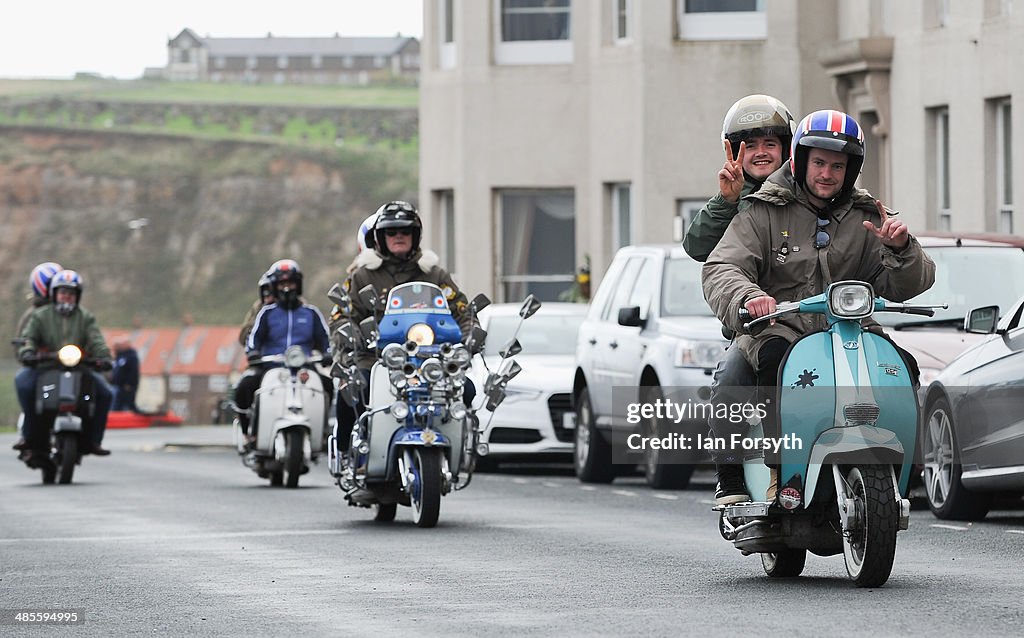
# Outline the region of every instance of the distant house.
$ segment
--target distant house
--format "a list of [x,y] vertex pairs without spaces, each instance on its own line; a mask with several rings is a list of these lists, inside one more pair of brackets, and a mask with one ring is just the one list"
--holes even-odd
[[164,73],[166,79],[174,81],[194,81],[293,84],[350,84],[363,85],[382,82],[417,82],[420,64],[420,43],[416,38],[399,36],[391,37],[277,37],[270,34],[260,38],[227,38],[199,37],[190,29],[186,28],[168,42],[168,61]]

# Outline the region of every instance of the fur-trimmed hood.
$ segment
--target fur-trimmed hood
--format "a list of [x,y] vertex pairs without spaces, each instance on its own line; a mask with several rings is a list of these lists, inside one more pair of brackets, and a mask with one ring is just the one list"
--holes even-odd
[[[374,250],[364,250],[358,254],[353,264],[353,269],[364,267],[369,270],[376,270],[380,268],[386,260],[398,261],[395,257],[388,255],[386,256]],[[417,261],[415,262],[422,272],[427,273],[433,268],[439,265],[440,261],[439,256],[434,252],[430,250],[421,250],[410,259]]]

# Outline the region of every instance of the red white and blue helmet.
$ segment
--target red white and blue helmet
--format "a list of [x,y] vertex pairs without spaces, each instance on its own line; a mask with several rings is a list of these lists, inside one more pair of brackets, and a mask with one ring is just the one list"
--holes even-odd
[[56,304],[56,291],[61,288],[66,288],[74,290],[76,294],[76,305],[80,303],[84,286],[83,278],[76,271],[70,270],[61,270],[54,275],[51,279],[49,288],[51,300]]
[[364,219],[359,228],[357,238],[358,247],[360,252],[367,249],[374,249],[376,244],[373,231],[378,215],[377,211]]
[[53,262],[43,262],[34,267],[30,275],[30,284],[34,297],[38,299],[48,299],[50,282],[55,274],[64,269],[60,264]]
[[282,259],[275,262],[266,273],[271,285],[276,289],[278,283],[285,280],[289,280],[295,284],[298,296],[302,294],[302,285],[303,275],[298,263],[294,260],[290,259]]
[[847,154],[849,158],[844,184],[836,199],[844,199],[849,196],[862,169],[865,153],[865,144],[863,130],[856,120],[847,114],[836,110],[820,110],[807,115],[799,124],[793,137],[790,158],[791,171],[797,183],[804,187],[805,181],[809,148],[819,148]]

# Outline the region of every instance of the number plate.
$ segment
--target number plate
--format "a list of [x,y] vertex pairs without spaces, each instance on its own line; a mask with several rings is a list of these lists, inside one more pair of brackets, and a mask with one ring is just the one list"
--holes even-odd
[[564,429],[571,430],[576,428],[576,412],[564,412],[562,416],[562,425]]

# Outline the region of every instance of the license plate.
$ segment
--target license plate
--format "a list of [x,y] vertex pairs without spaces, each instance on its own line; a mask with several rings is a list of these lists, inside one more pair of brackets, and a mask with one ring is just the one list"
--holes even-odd
[[565,412],[562,416],[562,425],[564,429],[570,430],[576,428],[576,418],[577,416],[575,412]]

